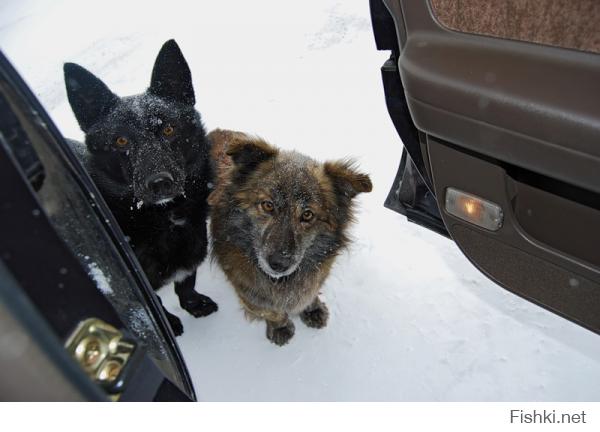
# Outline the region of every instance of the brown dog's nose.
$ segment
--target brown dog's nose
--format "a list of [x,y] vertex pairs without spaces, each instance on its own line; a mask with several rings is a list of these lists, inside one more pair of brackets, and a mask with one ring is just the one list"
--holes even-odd
[[267,257],[268,265],[275,271],[281,273],[285,271],[290,267],[292,263],[292,259],[290,254],[286,252],[282,253],[283,252],[275,252]]

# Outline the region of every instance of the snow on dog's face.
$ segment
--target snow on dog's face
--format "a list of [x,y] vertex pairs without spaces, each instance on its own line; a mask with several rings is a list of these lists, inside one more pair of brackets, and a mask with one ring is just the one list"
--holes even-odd
[[121,98],[113,94],[103,82],[80,66],[70,63],[64,65],[65,79],[69,101],[79,123],[86,135],[85,140],[97,170],[102,172],[102,179],[96,179],[104,184],[104,189],[116,196],[131,196],[139,204],[165,204],[184,193],[189,171],[197,168],[197,161],[206,151],[203,140],[204,132],[199,115],[194,108],[195,100],[189,68],[175,41],[167,41],[159,52],[153,70],[150,87],[144,94]]
[[234,163],[230,188],[238,211],[232,212],[228,223],[243,230],[245,253],[255,261],[262,272],[273,279],[288,277],[302,271],[311,272],[317,270],[324,259],[337,253],[346,243],[345,229],[352,217],[351,200],[360,192],[370,191],[372,187],[368,176],[357,172],[349,162],[329,162],[322,164],[297,152],[279,151],[258,138],[233,142],[227,151]]

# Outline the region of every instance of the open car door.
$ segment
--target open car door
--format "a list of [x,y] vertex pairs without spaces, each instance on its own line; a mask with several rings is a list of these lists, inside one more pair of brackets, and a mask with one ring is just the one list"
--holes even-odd
[[120,401],[186,401],[195,399],[194,388],[172,332],[157,299],[124,236],[93,183],[40,104],[4,56],[0,54],[0,338],[5,342],[0,357],[0,400],[51,401],[107,400]]
[[600,332],[600,3],[594,0],[563,1],[512,0],[498,3],[482,0],[371,0],[371,15],[378,49],[391,51],[390,59],[383,65],[382,72],[388,110],[405,147],[401,165],[385,205],[406,215],[411,220],[452,238],[478,269],[507,289],[595,332]]

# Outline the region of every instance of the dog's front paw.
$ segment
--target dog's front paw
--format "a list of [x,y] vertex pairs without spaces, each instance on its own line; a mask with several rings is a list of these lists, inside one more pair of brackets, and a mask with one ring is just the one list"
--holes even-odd
[[167,313],[167,318],[175,336],[179,336],[183,334],[184,330],[183,324],[182,323],[180,319],[176,316],[170,313]]
[[318,329],[322,328],[326,326],[328,321],[329,313],[327,306],[323,302],[319,301],[317,305],[313,307],[310,307],[301,312],[300,317],[303,323],[309,327]]
[[276,326],[268,322],[267,323],[267,333],[266,335],[269,340],[279,346],[282,346],[289,342],[289,341],[294,335],[295,331],[295,327],[292,321],[288,320],[283,326]]
[[209,297],[198,293],[194,293],[195,295],[184,299],[180,299],[180,304],[182,308],[192,315],[197,318],[206,316],[212,314],[218,310],[218,305]]

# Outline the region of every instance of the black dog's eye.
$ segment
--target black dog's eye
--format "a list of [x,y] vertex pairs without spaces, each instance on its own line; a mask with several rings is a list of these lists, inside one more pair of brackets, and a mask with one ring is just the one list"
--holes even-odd
[[274,209],[274,205],[271,201],[267,200],[265,200],[261,202],[261,206],[264,211],[268,213],[272,212]]
[[306,210],[302,213],[301,218],[303,222],[309,222],[313,219],[314,215],[312,211],[310,210]]
[[128,143],[128,142],[127,138],[123,137],[118,137],[115,142],[119,147],[123,147],[127,145]]
[[162,133],[163,131],[163,135],[167,136],[171,136],[174,132],[174,128],[170,125],[168,125],[164,127]]

